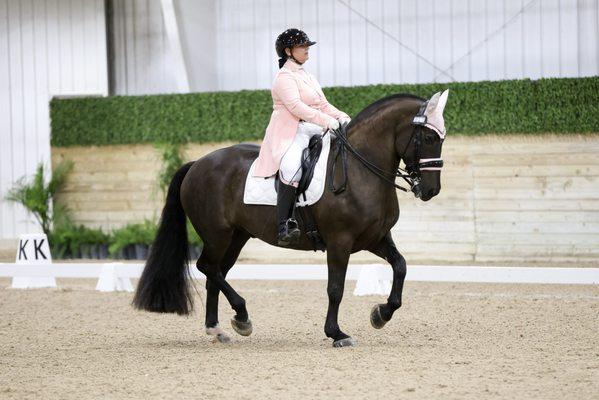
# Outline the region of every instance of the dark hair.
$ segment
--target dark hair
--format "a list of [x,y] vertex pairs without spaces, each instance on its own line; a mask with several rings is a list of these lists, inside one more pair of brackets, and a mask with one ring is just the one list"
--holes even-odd
[[287,61],[288,57],[280,57],[278,61],[279,65],[279,69],[282,68],[282,67],[285,63]]

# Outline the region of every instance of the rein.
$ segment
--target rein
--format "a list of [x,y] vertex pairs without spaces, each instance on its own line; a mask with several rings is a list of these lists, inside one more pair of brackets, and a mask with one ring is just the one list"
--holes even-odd
[[[387,172],[368,160],[357,151],[349,142],[347,137],[346,126],[341,126],[334,132],[338,140],[336,144],[336,153],[332,161],[331,167],[329,171],[329,189],[336,195],[341,193],[347,189],[347,151],[355,157],[370,171],[383,180],[396,188],[405,192],[412,191],[418,197],[420,197],[420,183],[422,170],[439,170],[443,167],[443,162],[441,158],[429,159],[420,159],[422,128],[428,120],[424,114],[428,101],[422,104],[418,112],[411,123],[414,127],[410,139],[400,159],[404,159],[405,155],[413,140],[415,145],[415,153],[414,162],[406,166],[405,170],[399,167],[394,173]],[[341,186],[335,188],[334,179],[336,166],[338,158],[341,157],[343,178]],[[395,183],[396,177],[402,177],[410,186],[410,190]]]

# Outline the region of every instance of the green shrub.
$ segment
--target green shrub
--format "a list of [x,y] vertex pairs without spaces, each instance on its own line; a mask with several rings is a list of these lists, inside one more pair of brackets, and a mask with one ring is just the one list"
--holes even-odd
[[170,144],[166,143],[164,144],[160,144],[156,146],[161,155],[162,166],[157,177],[157,186],[161,191],[164,197],[167,194],[169,185],[176,172],[184,163],[183,157],[181,153],[181,146],[178,144]]
[[80,244],[109,244],[110,240],[110,236],[101,229],[92,229],[81,225],[79,228],[80,238]]
[[115,255],[128,246],[138,244],[151,245],[155,238],[157,229],[156,222],[151,220],[145,220],[143,223],[129,224],[117,230],[113,231],[110,242],[109,253],[114,256]]
[[[225,92],[137,96],[117,96],[101,98],[52,99],[51,106],[52,146],[124,144],[157,142],[170,143],[262,140],[272,110],[271,92],[265,90],[243,91]],[[583,78],[558,78],[534,80],[520,80],[404,85],[379,85],[325,88],[324,92],[331,103],[353,116],[369,104],[385,96],[397,93],[409,93],[428,98],[436,92],[449,87],[451,92],[445,114],[446,123],[450,134],[523,133],[563,133],[599,131],[599,106],[597,100],[599,89],[599,77]]]
[[48,237],[50,247],[52,256],[55,259],[64,259],[77,252],[79,245],[77,242],[78,233],[76,227],[69,223],[58,225],[53,229]]

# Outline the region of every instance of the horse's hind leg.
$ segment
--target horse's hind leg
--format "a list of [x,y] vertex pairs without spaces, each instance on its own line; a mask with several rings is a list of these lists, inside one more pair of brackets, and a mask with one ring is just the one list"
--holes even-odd
[[[206,282],[207,297],[206,302],[206,317],[205,321],[206,333],[215,337],[220,343],[226,343],[230,341],[230,338],[224,330],[219,327],[218,310],[218,306],[220,290],[209,278]],[[240,231],[235,231],[230,244],[220,264],[220,270],[224,278],[235,263],[244,245],[246,244],[250,237],[247,233]]]
[[392,317],[394,312],[401,307],[402,301],[402,292],[407,269],[405,259],[398,251],[394,243],[390,232],[388,232],[382,240],[374,247],[368,250],[387,261],[391,264],[393,271],[393,281],[391,290],[386,304],[378,304],[372,309],[370,320],[373,327],[380,330]]
[[[209,241],[205,239],[203,251],[197,263],[198,270],[206,275],[206,277],[216,289],[223,292],[236,314],[232,321],[233,328],[241,335],[248,336],[252,330],[252,326],[246,308],[245,301],[229,284],[225,279],[220,266],[232,241],[233,232],[225,232],[218,237],[212,237]],[[211,289],[212,298],[214,295],[214,289]]]

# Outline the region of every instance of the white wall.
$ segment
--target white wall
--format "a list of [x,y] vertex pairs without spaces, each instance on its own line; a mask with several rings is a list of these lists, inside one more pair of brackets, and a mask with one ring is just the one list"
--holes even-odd
[[[166,29],[163,11],[164,3],[171,3],[163,0],[113,0],[113,34],[115,62],[114,67],[114,94],[123,95],[132,94],[174,93],[187,91],[181,86],[188,86],[191,91],[218,91],[216,52],[216,1],[176,0],[172,2],[175,12],[167,22],[175,25],[171,27],[171,34],[175,34],[176,38],[170,38]],[[174,50],[169,44],[175,39],[182,50],[184,61],[180,60],[178,49]],[[186,85],[181,85],[181,73],[186,74]],[[178,64],[185,61],[184,69]]]
[[114,68],[115,94],[147,94],[177,92],[177,80],[174,75],[175,71],[171,66],[173,59],[168,44],[168,39],[166,34],[160,0],[113,0],[113,18]]
[[41,160],[49,166],[50,158],[49,100],[56,95],[105,95],[107,91],[106,35],[103,0],[20,0],[0,0],[0,239],[13,238],[24,232],[37,231],[37,227],[22,208],[3,201],[4,195],[17,179],[24,175],[32,175]]
[[[273,44],[277,35],[288,27],[303,28],[317,44],[312,49],[311,58],[306,67],[317,76],[323,86],[345,86],[387,83],[412,83],[590,76],[599,74],[599,0],[279,0],[220,0],[210,1],[174,0],[178,10],[179,32],[184,49],[191,91],[231,90],[269,88],[278,66]],[[117,85],[117,94],[177,92],[176,78],[167,65],[175,61],[165,46],[166,41],[159,0],[115,0],[116,36],[119,43]]]
[[590,76],[599,74],[599,1],[595,0],[379,0],[306,0],[297,1],[255,0],[219,0],[217,41],[219,52],[219,86],[221,90],[269,88],[277,66],[273,46],[276,36],[287,27],[297,27],[305,30],[312,40],[317,41],[306,67],[316,75],[323,86],[341,85],[346,86],[386,83],[411,83],[516,79],[525,78]]
[[182,0],[176,2],[178,12],[177,14],[181,41],[189,79],[189,84],[191,91],[219,91],[218,83],[217,56],[217,47],[216,34],[218,21],[216,17],[216,2],[210,1]]

